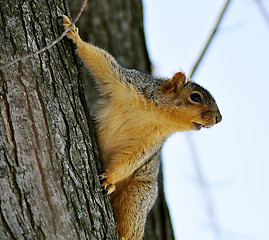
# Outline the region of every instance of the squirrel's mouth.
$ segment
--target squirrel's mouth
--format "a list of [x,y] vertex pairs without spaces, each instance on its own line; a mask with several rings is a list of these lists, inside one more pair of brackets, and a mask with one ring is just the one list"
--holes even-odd
[[210,127],[203,124],[194,122],[194,124],[197,130],[200,130],[202,128],[208,128]]

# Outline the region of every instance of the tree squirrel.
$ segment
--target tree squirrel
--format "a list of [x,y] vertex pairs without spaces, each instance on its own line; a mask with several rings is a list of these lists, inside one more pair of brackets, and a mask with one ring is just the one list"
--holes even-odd
[[[108,52],[83,41],[78,34],[78,28],[74,27],[67,33],[67,37],[73,40],[77,47],[77,52],[99,84],[101,97],[95,112],[95,118],[97,126],[97,139],[100,151],[104,173],[99,176],[102,185],[105,191],[110,194],[118,229],[119,235],[122,239],[142,239],[147,215],[156,200],[158,188],[157,183],[157,177],[159,169],[159,150],[168,136],[177,131],[199,130],[203,127],[210,127],[222,120],[221,115],[214,99],[209,92],[197,84],[186,78],[184,72],[177,72],[171,79],[159,78],[131,69],[123,68]],[[71,23],[67,16],[63,16],[65,30],[69,27]]]

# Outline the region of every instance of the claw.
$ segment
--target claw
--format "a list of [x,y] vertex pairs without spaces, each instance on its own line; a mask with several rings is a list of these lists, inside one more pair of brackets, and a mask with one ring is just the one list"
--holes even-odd
[[62,15],[64,16],[61,16],[63,20],[63,21],[65,24],[69,24],[70,26],[71,23],[69,19],[66,15]]
[[[73,25],[69,32],[66,35],[66,36],[74,41],[74,43],[76,43],[78,38],[79,38],[78,33],[78,28],[74,25]],[[71,24],[71,22],[67,16],[63,15],[62,17],[63,21],[63,25],[65,29],[69,29],[68,28]]]
[[116,189],[115,184],[109,183],[107,180],[107,173],[105,172],[100,175],[98,177],[102,186],[102,190],[103,188],[102,192],[105,194],[110,194]]
[[107,186],[107,183],[105,184],[106,186],[103,185],[104,183],[101,185],[103,186],[105,191],[106,191],[106,194],[110,194],[115,191],[116,187],[115,188],[115,184],[108,184]]
[[107,177],[107,175],[105,171],[104,173],[103,173],[98,176],[100,181],[101,180],[108,178]]
[[103,188],[105,187],[102,188],[102,192],[104,195],[108,194],[108,191]]

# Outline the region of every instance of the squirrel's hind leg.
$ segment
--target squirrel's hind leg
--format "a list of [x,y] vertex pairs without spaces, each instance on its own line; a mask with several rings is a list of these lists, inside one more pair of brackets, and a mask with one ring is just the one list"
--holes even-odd
[[126,240],[131,239],[140,240],[143,236],[147,215],[156,200],[158,188],[157,185],[157,181],[150,181],[137,179],[133,176],[128,179],[124,180],[117,184],[116,190],[113,193],[111,197],[112,203],[117,224],[117,228],[120,236]]

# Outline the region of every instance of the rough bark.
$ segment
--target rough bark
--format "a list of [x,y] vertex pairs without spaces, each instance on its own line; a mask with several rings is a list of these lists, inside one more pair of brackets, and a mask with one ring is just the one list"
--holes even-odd
[[[91,0],[87,6],[82,16],[77,24],[81,37],[85,40],[95,44],[109,51],[119,62],[125,66],[138,69],[144,72],[151,72],[151,65],[146,47],[143,24],[143,10],[141,0]],[[161,169],[159,179],[159,187],[160,187],[158,199],[148,218],[144,239],[156,239],[154,240],[163,239],[174,239],[173,231],[168,208],[166,203],[163,186],[162,170]],[[85,71],[86,79],[86,97],[89,106],[93,106],[96,98],[96,94],[94,84],[88,71]],[[68,0],[70,7],[73,18],[79,10],[79,6],[78,1]]]
[[[101,169],[94,137],[93,127],[89,117],[83,92],[82,71],[70,42],[65,40],[48,51],[35,57],[19,62],[0,72],[0,222],[0,239],[117,239],[116,227],[108,197],[103,197],[98,178]],[[64,13],[68,15],[67,7],[64,1],[60,0],[51,1],[47,0],[34,1],[0,0],[0,64],[45,46],[61,34],[62,29],[58,17]]]

